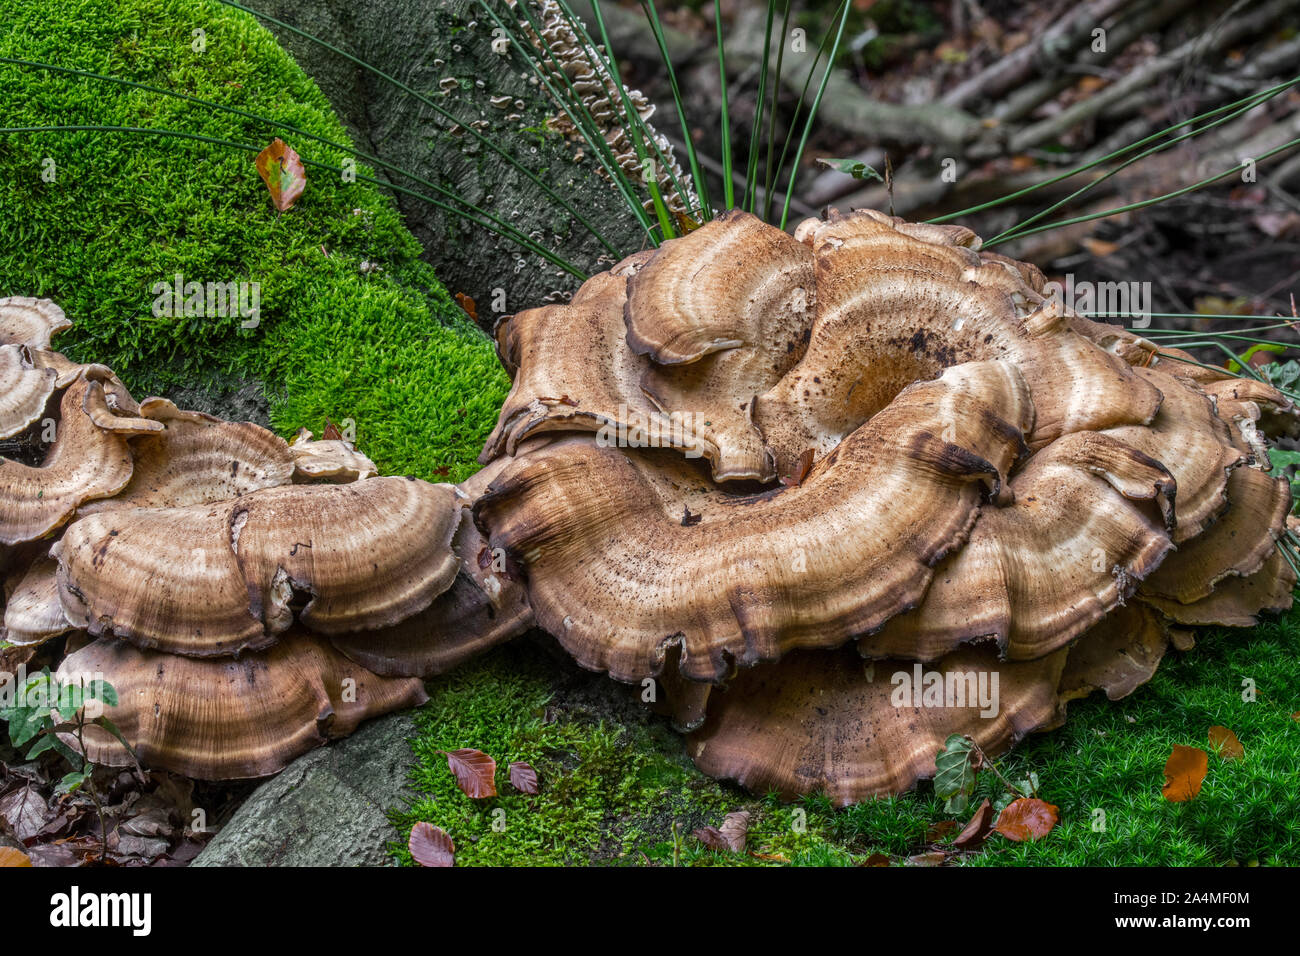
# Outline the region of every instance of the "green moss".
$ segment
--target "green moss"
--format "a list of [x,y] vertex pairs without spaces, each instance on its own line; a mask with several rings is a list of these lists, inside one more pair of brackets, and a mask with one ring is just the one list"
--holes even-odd
[[[111,364],[141,394],[203,383],[228,389],[250,380],[264,385],[274,426],[287,435],[302,425],[320,432],[326,419],[355,421],[358,442],[386,471],[456,479],[466,477],[508,385],[486,338],[468,323],[433,275],[390,199],[373,185],[309,168],[307,191],[293,210],[276,213],[254,168],[253,152],[182,140],[102,132],[0,133],[0,294],[31,294],[55,298],[77,324],[59,343],[76,358]],[[15,0],[7,5],[0,54],[116,76],[245,110],[347,145],[348,136],[318,89],[253,18],[208,0]],[[261,147],[279,134],[307,159],[339,167],[347,154],[256,122],[157,94],[18,66],[0,65],[0,96],[7,126],[98,125],[165,128]],[[244,330],[241,317],[160,319],[152,314],[154,284],[180,274],[188,281],[260,283],[261,324]],[[42,180],[47,158],[54,162],[55,182]],[[205,48],[195,51],[195,30],[203,30]]]
[[[681,738],[640,708],[627,691],[597,676],[574,673],[527,644],[502,649],[430,685],[432,700],[419,714],[414,783],[420,798],[392,816],[403,839],[418,819],[447,829],[457,844],[457,865],[553,864],[754,865],[857,865],[874,853],[888,854],[896,864],[929,849],[927,829],[947,816],[928,782],[908,794],[836,811],[819,795],[788,805],[706,779],[689,765]],[[1300,617],[1294,615],[1248,632],[1206,633],[1187,655],[1171,651],[1154,680],[1122,702],[1109,702],[1099,695],[1073,704],[1065,727],[1029,740],[998,764],[1011,780],[1038,773],[1042,798],[1060,807],[1060,823],[1044,841],[1017,845],[997,836],[980,852],[953,858],[963,865],[1211,865],[1300,863],[1300,776],[1295,757],[1300,747]],[[1164,763],[1174,743],[1207,748],[1207,730],[1216,723],[1233,728],[1245,746],[1245,759],[1231,762],[1213,754],[1201,795],[1188,804],[1170,804],[1161,796]],[[474,802],[461,794],[439,750],[479,748],[499,759],[499,799]],[[689,833],[741,808],[753,814],[747,855],[718,854],[703,848]],[[530,761],[543,775],[542,793],[534,798],[513,793],[505,782],[509,760]],[[1257,701],[1242,700],[1244,678],[1255,681]],[[996,796],[994,777],[983,774],[980,795]],[[492,830],[493,810],[504,809],[504,830]],[[1105,830],[1094,829],[1098,809],[1105,812]],[[395,857],[410,863],[403,845],[393,845]]]

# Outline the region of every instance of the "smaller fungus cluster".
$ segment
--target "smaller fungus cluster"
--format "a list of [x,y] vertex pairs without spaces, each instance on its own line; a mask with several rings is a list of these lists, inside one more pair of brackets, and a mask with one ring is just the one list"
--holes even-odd
[[[301,434],[291,444],[252,422],[226,422],[155,397],[137,403],[107,367],[77,364],[51,349],[51,337],[70,324],[49,300],[0,299],[0,359],[6,388],[0,414],[0,438],[28,435],[46,450],[36,465],[0,458],[0,574],[4,574],[4,641],[29,649],[62,638],[66,651],[57,675],[64,682],[102,678],[116,687],[119,702],[110,715],[143,763],[209,780],[272,774],[305,750],[352,731],[363,719],[425,700],[422,680],[527,627],[531,619],[521,588],[478,559],[485,545],[465,511],[470,499],[457,487],[398,477],[376,477],[376,466],[347,442]],[[97,726],[85,738],[91,759],[119,766],[132,759],[120,742]]]

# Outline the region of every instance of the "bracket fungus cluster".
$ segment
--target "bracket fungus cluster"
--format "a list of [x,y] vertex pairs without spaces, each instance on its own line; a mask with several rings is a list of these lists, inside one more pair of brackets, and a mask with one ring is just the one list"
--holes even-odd
[[[459,487],[377,475],[376,465],[335,433],[286,442],[257,425],[219,420],[153,397],[137,403],[108,368],[74,363],[49,347],[68,321],[52,302],[0,299],[0,438],[25,435],[42,450],[32,462],[0,459],[0,574],[4,575],[4,640],[24,648],[64,642],[60,677],[103,676],[119,690],[111,716],[142,762],[203,778],[259,777],[372,715],[424,700],[423,680],[538,624],[582,667],[655,689],[705,773],[789,795],[823,790],[838,805],[902,791],[935,772],[935,756],[951,733],[968,734],[989,752],[1064,722],[1066,702],[1099,691],[1116,700],[1151,678],[1171,642],[1185,650],[1192,625],[1246,626],[1291,604],[1295,577],[1278,544],[1292,502],[1287,481],[1268,475],[1267,435],[1300,433],[1298,410],[1269,385],[1241,380],[1063,307],[1035,267],[985,252],[971,231],[860,212],[804,221],[792,236],[736,211],[589,279],[569,303],[522,311],[497,325],[498,352],[514,380],[475,476]],[[95,761],[120,765],[131,758],[119,741],[93,727],[85,743]]]
[[[226,422],[155,397],[138,403],[106,367],[78,365],[50,349],[50,337],[69,325],[58,306],[42,299],[0,299],[0,342],[23,394],[4,408],[8,435],[27,432],[44,453],[36,465],[0,458],[0,574],[4,574],[3,640],[26,650],[63,638],[62,681],[105,679],[117,689],[119,701],[108,713],[143,764],[206,779],[257,777],[275,772],[303,751],[349,732],[368,717],[424,701],[423,679],[527,628],[532,620],[520,586],[477,560],[484,544],[468,514],[469,497],[455,486],[377,475],[373,463],[343,440],[300,434],[292,445],[252,422]],[[95,762],[121,766],[133,758],[119,741],[95,725],[87,730],[86,749]]]
[[580,665],[628,682],[656,681],[702,770],[756,789],[793,794],[821,790],[839,805],[904,790],[935,772],[934,757],[950,733],[967,733],[991,751],[1064,721],[1066,701],[1098,690],[1119,698],[1150,678],[1178,628],[1198,624],[1249,625],[1263,612],[1289,607],[1295,578],[1276,545],[1291,503],[1288,484],[1269,475],[1262,433],[1297,431],[1297,409],[1272,387],[1242,381],[1062,306],[1035,267],[981,251],[979,238],[961,227],[912,224],[867,210],[807,220],[791,236],[737,211],[591,278],[569,303],[523,311],[498,325],[497,346],[515,382],[481,458],[491,479],[472,509],[480,531],[521,570],[536,619]]

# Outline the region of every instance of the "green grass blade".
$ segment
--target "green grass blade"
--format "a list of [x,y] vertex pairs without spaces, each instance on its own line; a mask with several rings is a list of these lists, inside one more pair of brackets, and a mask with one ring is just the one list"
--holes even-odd
[[698,155],[690,129],[682,98],[676,73],[670,57],[661,23],[654,0],[641,0],[643,9],[651,26],[670,85],[672,95],[680,123],[683,141],[696,193],[700,201],[699,213],[702,222],[713,218],[707,180],[700,167]]
[[1205,126],[1198,128],[1166,142],[1155,145],[1134,156],[1055,203],[1041,210],[1015,226],[1010,227],[988,241],[997,242],[1008,234],[1037,222],[1086,193],[1130,166],[1149,156],[1167,149],[1225,123],[1241,115],[1281,92],[1279,91],[1247,103],[1235,111],[1228,113]]
[[735,205],[733,168],[727,82],[722,17],[720,0],[714,0],[714,7],[716,42],[716,52],[718,63],[721,94],[720,114],[721,130],[721,160],[723,168],[724,200],[726,209],[731,210]]
[[[765,21],[763,51],[758,82],[758,96],[752,124],[747,163],[745,194],[741,205],[753,214],[757,201],[757,184],[759,149],[767,90],[771,43],[776,9],[776,0],[767,0],[767,8]],[[774,102],[777,96],[774,90]]]
[[518,162],[506,151],[466,123],[462,123],[458,118],[433,100],[375,66],[306,31],[231,0],[216,0],[222,4],[246,13],[287,30],[344,58],[355,65],[369,72],[433,109],[437,114],[450,122],[464,127],[470,135],[535,184],[546,196],[568,212],[603,245],[611,255],[621,256],[619,250],[610,243],[593,223],[531,171]]
[[[77,132],[92,132],[149,135],[186,140],[249,152],[255,155],[263,150],[264,146],[243,143],[181,131],[163,128],[102,125],[50,125],[40,126],[0,127],[0,135],[32,133]],[[466,211],[394,183],[386,182],[355,172],[356,179],[420,199],[447,212],[465,219],[519,244],[579,279],[585,280],[588,276],[581,270],[512,227],[506,227],[509,231],[505,232],[488,222],[477,219]],[[344,168],[299,156],[304,165],[341,175]]]
[[[599,0],[592,0],[592,8],[604,48],[604,55],[608,72],[619,93],[628,124],[626,128],[633,143],[641,169],[645,170],[649,157],[641,135],[646,132],[631,101],[610,42]],[[664,240],[675,237],[676,233],[671,217],[659,189],[657,176],[643,176],[644,181],[649,189]],[[653,143],[653,137],[645,136]]]
[[763,219],[767,222],[771,222],[774,189],[778,176],[779,164],[774,164],[776,133],[776,121],[786,45],[788,40],[791,0],[785,0],[782,18],[782,30],[773,85],[773,101],[769,116],[767,139],[767,150],[764,177],[765,182]]
[[[1098,212],[1003,235],[996,243],[992,242],[985,243],[983,248],[989,248],[996,244],[1055,229],[1061,227],[1108,217],[1158,204],[1203,188],[1240,171],[1243,166],[1237,165],[1228,170],[1177,190],[1153,198]],[[1256,163],[1300,144],[1300,139],[1295,139],[1266,152],[1255,159]]]
[[[604,39],[605,53],[600,59],[604,68],[619,92],[619,105],[623,110],[625,122],[624,129],[633,142],[643,169],[645,168],[645,159],[652,150],[658,164],[667,174],[684,207],[689,210],[694,207],[695,203],[681,182],[669,161],[645,122],[633,107],[625,86],[622,81],[619,65],[613,55],[603,23],[603,17],[593,3],[593,8]],[[572,32],[593,51],[597,47],[581,20],[572,10],[567,0],[556,0]],[[662,201],[662,193],[657,175],[652,181],[643,180],[653,201],[657,194]]]
[[815,98],[810,108],[798,149],[795,154],[787,184],[785,201],[779,226],[784,230],[787,225],[790,207],[801,160],[827,84],[834,67],[835,61],[842,39],[850,8],[847,0],[840,5],[842,11],[835,37]]
[[[600,130],[594,117],[574,88],[571,78],[561,66],[552,46],[542,32],[541,25],[527,4],[520,4],[515,8],[523,13],[543,47],[542,53],[550,60],[551,70],[546,69],[534,46],[508,26],[486,0],[480,0],[480,4],[491,19],[501,28],[551,96],[579,131],[609,178],[649,239],[653,241],[653,225],[636,196],[635,188],[624,172]],[[553,84],[552,75],[562,79],[565,88],[562,92]]]
[[1106,155],[1033,185],[1022,188],[999,198],[926,221],[932,223],[945,223],[964,216],[1000,206],[1024,196],[1090,170],[1149,144],[1190,124],[1209,119],[1253,101],[1257,105],[1299,83],[1300,76],[1281,84],[1177,123]]
[[108,83],[159,95],[248,119],[287,133],[319,143],[344,155],[350,155],[416,182],[453,201],[460,203],[470,211],[483,217],[488,222],[480,224],[509,239],[512,232],[521,235],[514,227],[454,192],[403,168],[360,150],[330,140],[290,124],[240,109],[209,101],[180,92],[107,75],[42,62],[0,57],[0,64],[8,64]]

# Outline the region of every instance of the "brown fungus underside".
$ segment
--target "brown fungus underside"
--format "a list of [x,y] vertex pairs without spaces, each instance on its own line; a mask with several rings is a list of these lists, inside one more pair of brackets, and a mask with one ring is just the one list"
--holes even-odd
[[[1296,409],[1273,388],[1196,365],[1187,355],[1071,312],[1051,297],[1037,268],[980,250],[969,229],[914,224],[862,211],[802,222],[791,237],[737,211],[591,279],[568,304],[530,310],[501,322],[496,336],[515,384],[482,459],[490,476],[473,512],[487,543],[521,568],[536,619],[579,664],[627,682],[655,679],[702,770],[787,795],[822,790],[839,804],[902,791],[934,773],[934,756],[951,733],[968,733],[992,752],[1064,720],[1066,701],[1098,689],[1117,699],[1151,678],[1170,640],[1188,646],[1177,625],[1254,623],[1261,612],[1289,608],[1294,577],[1277,546],[1291,499],[1286,481],[1269,476],[1264,435],[1297,432]],[[998,685],[997,704],[900,702],[896,692],[913,669],[947,687]]]

